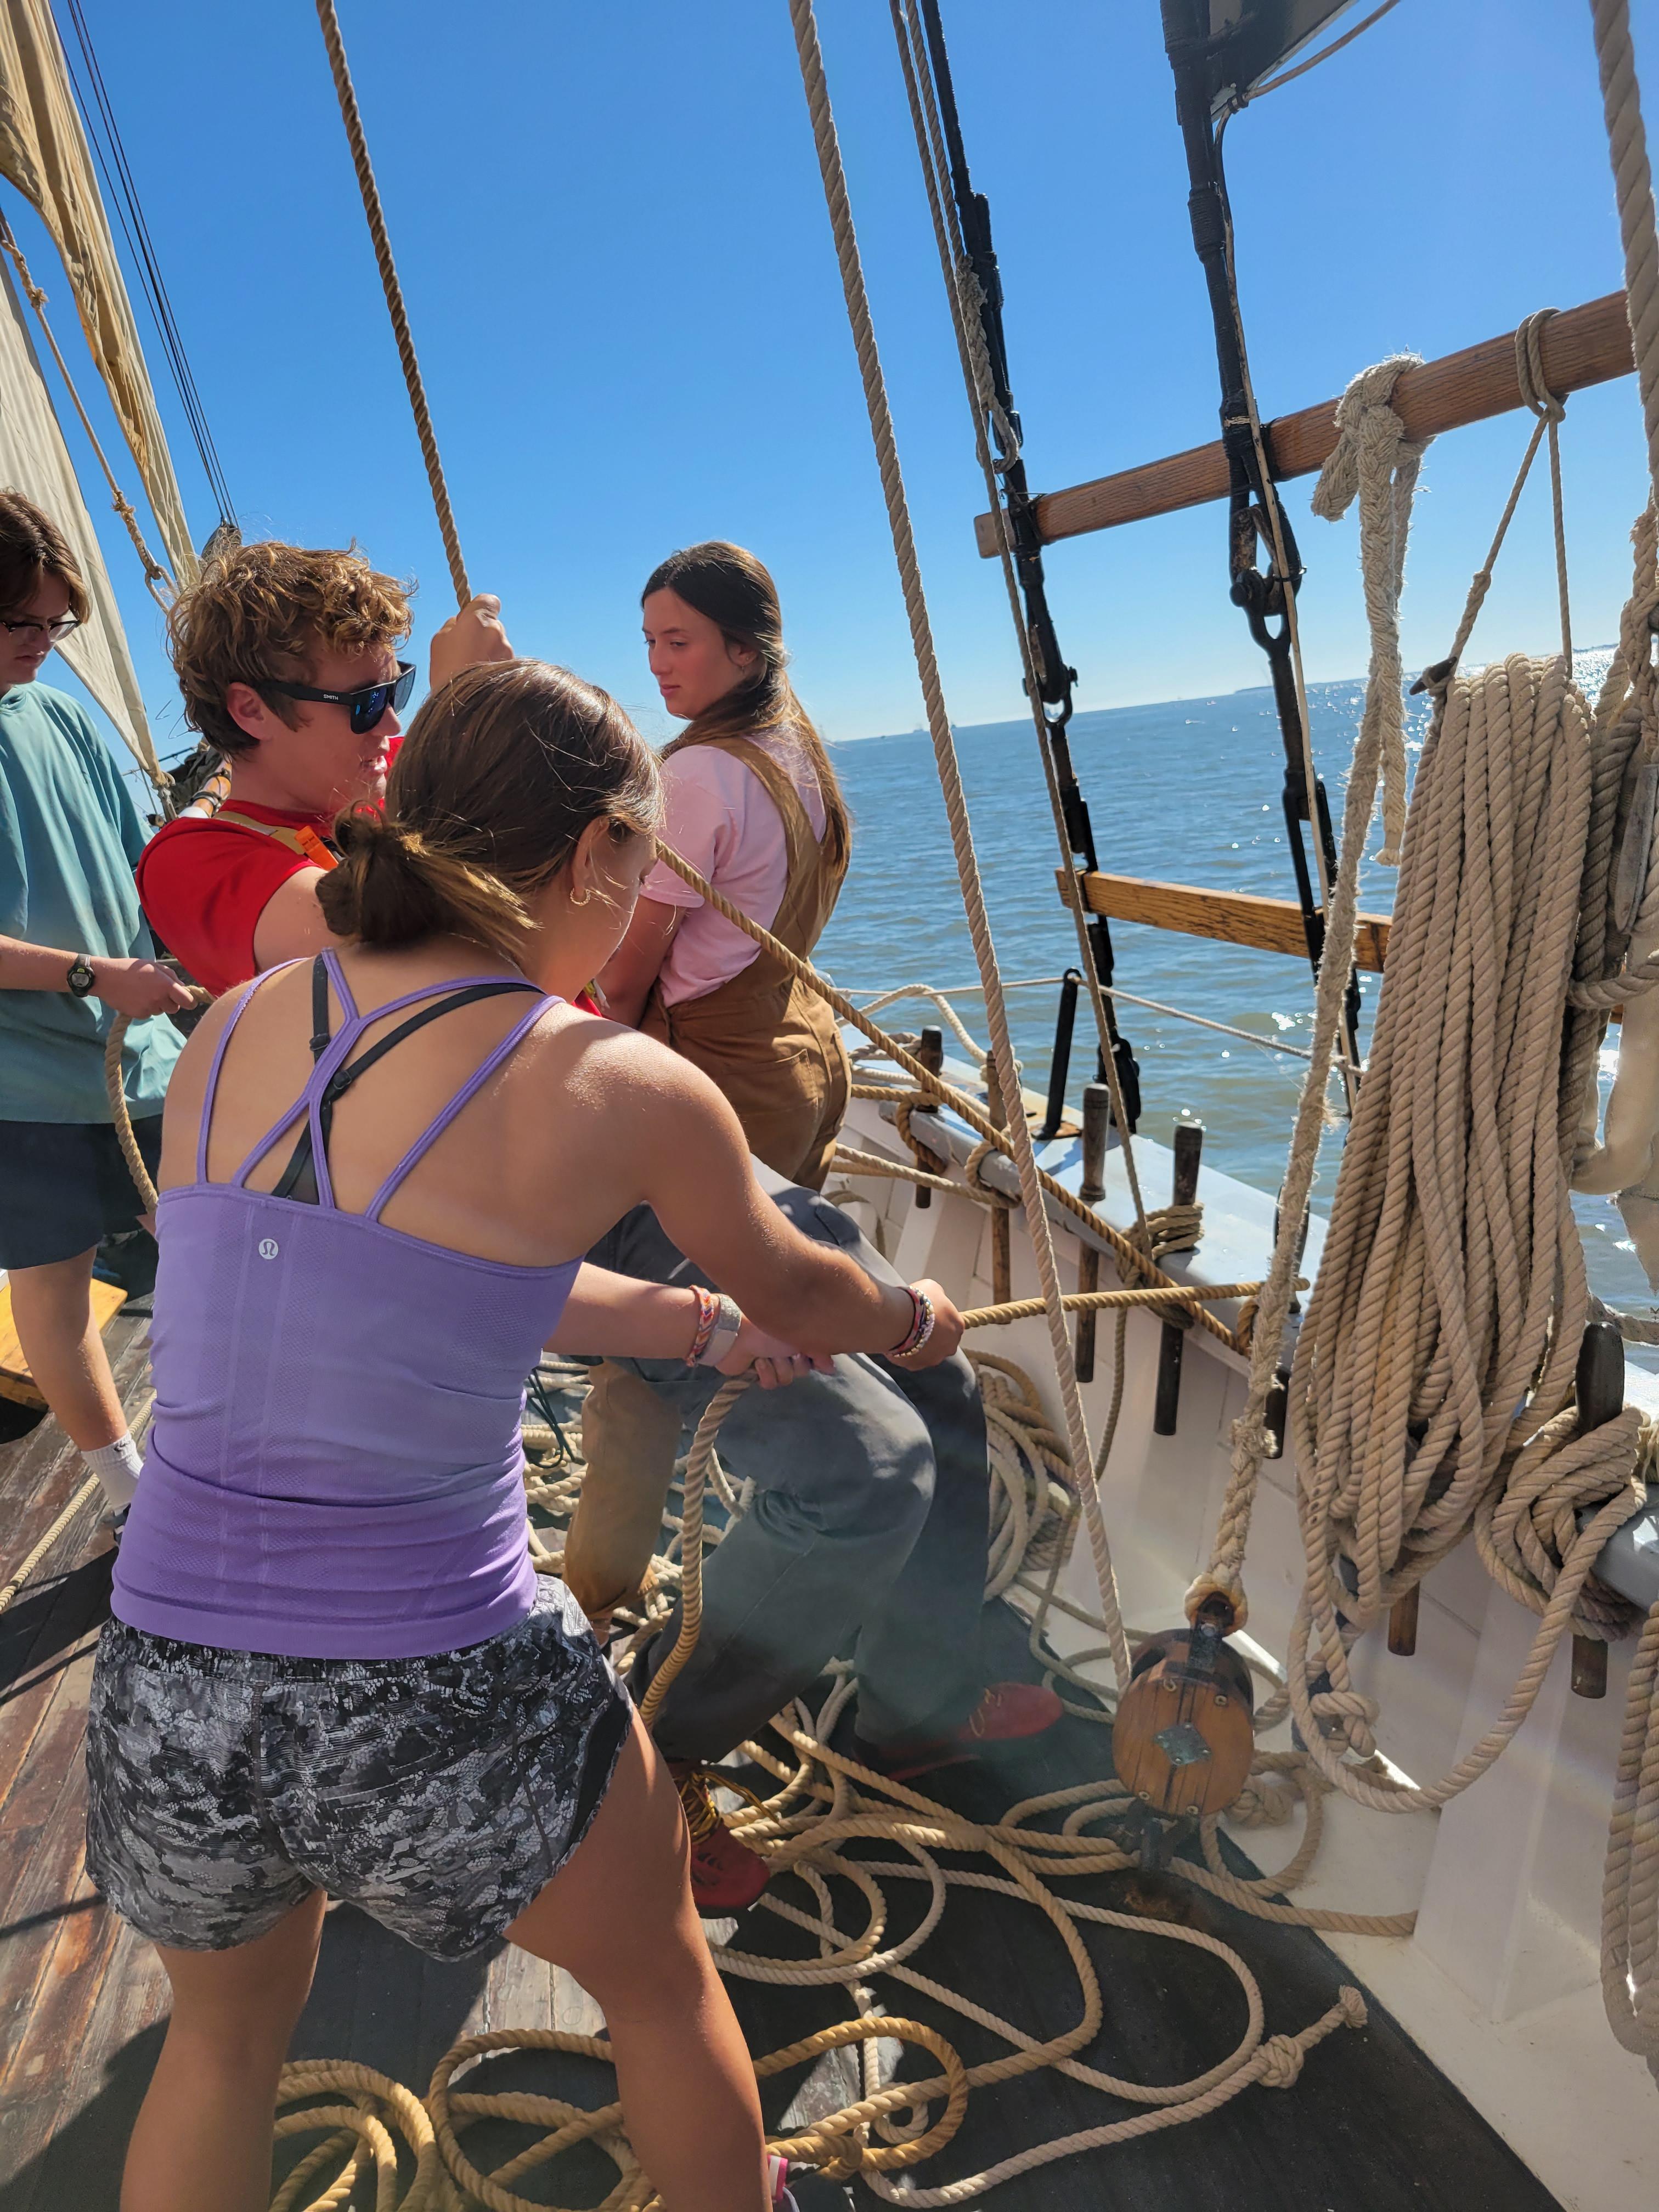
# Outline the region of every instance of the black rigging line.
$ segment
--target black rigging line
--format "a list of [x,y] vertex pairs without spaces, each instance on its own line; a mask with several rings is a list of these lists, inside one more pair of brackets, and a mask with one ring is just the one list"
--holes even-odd
[[[1318,863],[1322,857],[1324,881],[1334,881],[1338,866],[1329,805],[1322,778],[1307,775],[1308,747],[1294,665],[1293,603],[1304,573],[1291,524],[1262,463],[1251,414],[1244,335],[1232,264],[1231,222],[1222,160],[1221,135],[1212,121],[1211,69],[1228,35],[1209,36],[1209,0],[1161,0],[1165,44],[1176,80],[1176,104],[1189,173],[1188,218],[1208,292],[1220,378],[1222,441],[1230,468],[1230,597],[1245,613],[1252,637],[1267,659],[1285,760],[1282,804],[1309,959],[1316,976],[1324,949],[1326,926]],[[1358,1068],[1359,987],[1351,971],[1344,1005],[1340,1054],[1350,1070]],[[1346,1077],[1352,1102],[1354,1078]]]
[[222,522],[234,523],[234,509],[200,392],[185,349],[80,0],[65,0],[87,80],[84,87],[66,51],[70,76],[94,151],[164,350],[180,403]]
[[[988,200],[972,188],[938,0],[921,0],[929,58],[951,169],[951,182],[962,235],[981,293],[978,308],[997,403],[991,422],[1033,663],[1038,675],[1044,737],[1059,793],[1074,867],[1080,872],[1096,871],[1098,864],[1090,814],[1073,764],[1067,732],[1077,677],[1060,651],[1047,598],[1040,536],[1024,461],[1019,453],[1020,423],[1011,392],[1003,318],[1003,290],[992,237]],[[1111,998],[1104,996],[1107,1030],[1131,1133],[1140,1114],[1139,1069],[1130,1042],[1119,1030]],[[1093,963],[1104,994],[1109,993],[1114,976],[1114,953],[1106,918],[1089,912],[1086,899],[1079,897]]]

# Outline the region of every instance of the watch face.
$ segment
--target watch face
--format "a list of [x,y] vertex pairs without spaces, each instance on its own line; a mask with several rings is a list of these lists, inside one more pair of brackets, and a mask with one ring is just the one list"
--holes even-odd
[[78,958],[70,968],[68,977],[70,990],[75,995],[82,996],[89,994],[95,981],[94,974],[89,963],[83,958]]

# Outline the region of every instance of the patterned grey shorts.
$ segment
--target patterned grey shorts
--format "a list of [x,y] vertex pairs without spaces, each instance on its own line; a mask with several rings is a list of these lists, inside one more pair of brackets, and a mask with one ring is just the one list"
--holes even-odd
[[424,1658],[364,1661],[287,1659],[181,1644],[111,1620],[100,1637],[88,1723],[88,1871],[116,1911],[153,1942],[183,1949],[225,1949],[262,1936],[316,1887],[352,1902],[427,1953],[460,1959],[489,1946],[538,1893],[580,1842],[609,1784],[631,1719],[632,1708],[564,1584],[541,1576],[532,1611],[522,1622],[477,1646]]

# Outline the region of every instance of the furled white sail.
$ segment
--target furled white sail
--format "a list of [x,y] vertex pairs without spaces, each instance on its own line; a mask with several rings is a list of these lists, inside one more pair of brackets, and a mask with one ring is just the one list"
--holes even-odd
[[17,490],[42,507],[62,528],[79,561],[91,603],[90,619],[61,645],[60,651],[147,772],[156,778],[159,768],[119,611],[94,527],[36,355],[9,267],[0,264],[5,295],[0,311],[0,487]]
[[179,489],[48,0],[0,0],[0,171],[36,208],[56,243],[76,301],[86,341],[134,459],[175,577],[182,583],[195,576],[197,562]]

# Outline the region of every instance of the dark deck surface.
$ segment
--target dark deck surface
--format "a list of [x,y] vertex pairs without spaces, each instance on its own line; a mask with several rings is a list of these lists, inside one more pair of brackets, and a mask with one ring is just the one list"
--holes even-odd
[[[109,1557],[89,1504],[0,1621],[0,2212],[116,2212],[121,2154],[163,2033],[167,1997],[152,1954],[102,1906],[82,1871],[82,1730],[93,1653],[108,1601]],[[979,2199],[1004,2212],[1547,2212],[1556,2202],[1375,2002],[1364,2032],[1340,2031],[1314,2052],[1291,2092],[1251,2088],[1205,2120],[1041,2167]],[[595,2008],[568,1978],[516,1953],[464,1967],[428,1960],[350,1908],[329,1916],[316,1984],[294,2054],[356,2057],[423,2091],[435,2062],[456,2038],[487,2027],[599,2027]],[[1218,1964],[1127,1933],[1091,1927],[1085,1936],[1101,1973],[1107,2020],[1089,2060],[1130,2078],[1172,2081],[1194,2075],[1233,2047],[1243,2021],[1237,1983]],[[953,1889],[945,1921],[915,1963],[1037,2033],[1052,2033],[1075,2017],[1076,1984],[1048,1924],[1011,1900]],[[1313,1935],[1245,1918],[1182,1884],[1156,1876],[1143,1888],[1170,1914],[1234,1943],[1261,1979],[1270,2033],[1300,2028],[1322,2013],[1349,1974]],[[980,2170],[1029,2144],[1097,2125],[1129,2110],[1048,2069],[972,2096],[962,2131],[914,2178],[922,2189]],[[955,1768],[923,1785],[971,1818],[994,1819],[1012,1800],[1103,1772],[1109,1753],[1103,1729],[1069,1720],[998,1769]],[[23,1443],[0,1447],[0,1583],[8,1578],[81,1482],[81,1463],[50,1420]],[[752,2048],[769,2051],[848,2014],[846,1993],[732,1983],[732,1994]],[[595,2103],[612,2094],[608,2072],[589,2063],[525,2054],[475,2070],[470,2085],[526,2087]],[[769,2123],[836,2107],[858,2094],[854,2060],[839,2055],[765,2087]],[[522,2193],[564,2204],[595,2203],[617,2178],[609,2160],[589,2150],[528,2179]],[[1006,2046],[902,1984],[879,1985],[892,2011],[936,2024],[971,2065]],[[144,1322],[123,1313],[107,1333],[119,1381],[135,1398],[144,1384]],[[807,1938],[759,1909],[746,1917],[738,1940],[755,1951],[805,1954]],[[467,2134],[473,2155],[488,2167],[531,2140],[527,2131],[491,2124]],[[828,2212],[869,2192],[805,2175],[798,2190],[802,2212]],[[1017,1624],[1000,1609],[990,1626],[1006,1672],[1030,1671]],[[1121,1906],[1131,1878],[1116,1875],[1066,1887],[1068,1894]],[[926,1895],[920,1883],[889,1884],[898,1932],[913,1924]]]

